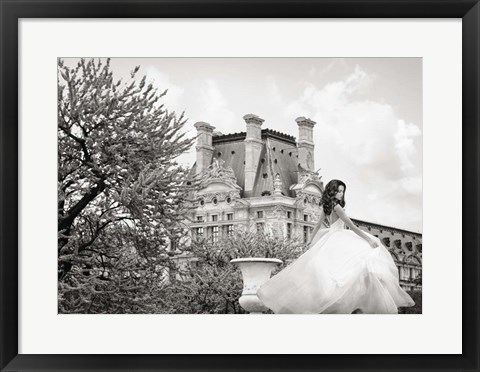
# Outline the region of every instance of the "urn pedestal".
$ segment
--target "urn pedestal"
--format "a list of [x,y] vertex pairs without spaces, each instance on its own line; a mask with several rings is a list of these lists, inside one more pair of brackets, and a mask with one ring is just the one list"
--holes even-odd
[[258,288],[270,278],[271,273],[275,266],[282,263],[282,261],[278,259],[262,258],[240,258],[231,260],[230,262],[238,265],[242,273],[243,281],[244,284],[242,294],[239,300],[239,302],[242,308],[252,314],[260,314],[268,309],[256,295]]

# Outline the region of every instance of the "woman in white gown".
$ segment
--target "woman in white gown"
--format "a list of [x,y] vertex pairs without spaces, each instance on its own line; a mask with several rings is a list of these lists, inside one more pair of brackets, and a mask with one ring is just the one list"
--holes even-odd
[[[365,232],[356,227],[344,211],[346,186],[342,181],[332,180],[326,185],[322,200],[322,209],[319,221],[312,235],[311,248],[291,264],[260,287],[257,294],[264,304],[276,314],[287,313],[293,314],[326,313],[348,314],[353,313],[375,313],[379,314],[398,313],[398,307],[413,306],[415,301],[399,286],[398,270],[389,252],[376,237]],[[323,221],[326,217],[331,227],[322,230]],[[345,225],[351,229],[345,229]]]

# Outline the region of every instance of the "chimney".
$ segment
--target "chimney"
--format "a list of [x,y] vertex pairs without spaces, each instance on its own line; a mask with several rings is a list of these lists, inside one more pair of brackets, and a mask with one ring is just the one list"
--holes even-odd
[[299,129],[299,133],[297,145],[298,149],[298,162],[303,168],[313,172],[314,170],[315,172],[314,157],[313,127],[317,123],[305,117],[299,117],[294,121],[296,121]]
[[246,123],[245,155],[245,176],[244,195],[248,197],[252,196],[256,174],[259,162],[263,143],[261,139],[261,126],[264,120],[253,114],[248,114],[243,117]]
[[197,131],[196,159],[196,173],[198,174],[204,171],[211,163],[214,149],[212,145],[212,139],[214,127],[207,123],[203,122],[198,122],[193,125]]

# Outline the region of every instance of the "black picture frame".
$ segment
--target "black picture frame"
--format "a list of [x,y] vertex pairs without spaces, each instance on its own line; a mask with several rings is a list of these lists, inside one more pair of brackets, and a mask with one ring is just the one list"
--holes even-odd
[[[479,68],[480,6],[477,0],[223,0],[114,0],[110,1],[66,0],[29,0],[23,1],[1,0],[1,68],[0,139],[1,143],[0,180],[1,214],[0,218],[1,312],[0,366],[2,371],[117,370],[121,371],[218,370],[234,371],[275,370],[321,371],[354,370],[380,370],[403,371],[426,370],[459,371],[479,371],[479,236],[478,230],[479,142]],[[144,18],[338,18],[462,18],[462,98],[463,204],[462,244],[463,316],[462,335],[463,353],[458,355],[215,355],[212,349],[212,355],[27,355],[18,353],[18,186],[18,70],[18,20],[23,18]],[[438,186],[448,189],[447,183]],[[448,213],[439,207],[439,213]]]

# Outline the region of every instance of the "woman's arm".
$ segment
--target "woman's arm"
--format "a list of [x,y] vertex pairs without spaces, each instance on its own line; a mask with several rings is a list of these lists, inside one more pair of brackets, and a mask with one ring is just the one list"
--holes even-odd
[[363,231],[356,226],[355,226],[351,220],[340,205],[338,204],[334,206],[334,210],[342,221],[354,232],[359,236],[366,240],[370,245],[374,248],[378,247],[378,243]]
[[321,208],[319,220],[312,233],[311,236],[310,240],[308,244],[309,246],[314,240],[315,236],[320,229],[322,228],[324,219],[325,219],[325,214],[322,207]]

